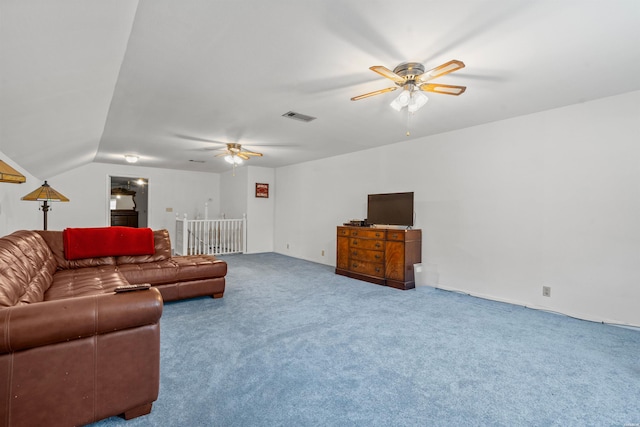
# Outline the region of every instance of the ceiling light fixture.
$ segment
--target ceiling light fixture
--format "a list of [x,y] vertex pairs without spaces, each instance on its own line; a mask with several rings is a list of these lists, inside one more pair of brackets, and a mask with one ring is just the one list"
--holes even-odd
[[390,105],[394,110],[399,111],[403,108],[409,104],[411,97],[411,93],[409,89],[405,88],[391,103]]
[[234,165],[238,165],[243,163],[243,159],[236,155],[227,154],[224,158],[227,162]]
[[139,159],[139,157],[135,155],[125,155],[125,160],[129,163],[136,163]]
[[413,113],[419,109],[423,106],[428,102],[428,98],[423,92],[419,91],[415,91],[411,94],[411,98],[408,105],[408,112]]
[[400,112],[405,106],[411,114],[415,112],[427,103],[428,97],[413,84],[405,84],[402,91],[389,105],[395,110]]

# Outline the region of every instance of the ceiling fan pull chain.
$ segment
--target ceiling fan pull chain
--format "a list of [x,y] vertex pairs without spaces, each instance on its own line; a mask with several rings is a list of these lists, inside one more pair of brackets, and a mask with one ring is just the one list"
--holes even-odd
[[411,120],[410,120],[413,114],[411,111],[410,113],[407,109],[407,128],[406,135],[408,138],[411,134],[410,133],[410,128]]

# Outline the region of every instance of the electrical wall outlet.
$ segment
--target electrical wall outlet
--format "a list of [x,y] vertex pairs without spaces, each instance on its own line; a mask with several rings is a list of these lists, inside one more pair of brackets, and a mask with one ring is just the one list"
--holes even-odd
[[321,256],[325,256],[325,252],[323,249],[321,252]]
[[548,297],[550,297],[551,289],[549,286],[543,286],[542,291],[543,296]]

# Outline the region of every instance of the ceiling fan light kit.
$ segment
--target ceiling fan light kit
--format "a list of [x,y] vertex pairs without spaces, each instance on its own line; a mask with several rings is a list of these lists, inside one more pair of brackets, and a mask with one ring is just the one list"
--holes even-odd
[[383,66],[373,66],[369,68],[384,77],[393,81],[396,86],[383,89],[350,98],[354,101],[389,92],[401,88],[404,90],[389,104],[394,110],[401,111],[405,106],[409,112],[413,113],[419,109],[427,103],[428,97],[422,92],[430,92],[457,96],[463,93],[467,88],[462,86],[428,83],[427,82],[433,79],[450,73],[465,67],[464,62],[457,60],[452,60],[425,72],[425,65],[415,62],[408,62],[400,64],[392,71]]
[[419,91],[414,91],[411,95],[410,101],[407,107],[409,112],[413,113],[419,109],[427,103],[429,99],[425,94]]
[[[405,88],[391,103],[390,105],[394,110],[399,111],[404,107],[409,105],[411,98],[411,92],[413,89],[409,89]],[[406,86],[412,86],[411,84]]]
[[243,159],[236,155],[227,154],[224,158],[226,162],[227,162],[233,165],[238,165],[243,163]]

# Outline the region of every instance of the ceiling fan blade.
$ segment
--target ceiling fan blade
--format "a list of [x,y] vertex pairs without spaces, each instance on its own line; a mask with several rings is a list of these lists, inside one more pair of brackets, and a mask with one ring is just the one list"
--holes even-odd
[[244,160],[249,160],[249,156],[245,155],[247,154],[243,152],[238,152],[240,153],[234,154],[238,157],[242,158]]
[[397,89],[398,89],[397,85],[396,87],[391,87],[384,89],[368,93],[354,97],[351,98],[352,101],[354,101],[373,96],[384,93],[393,91]]
[[421,75],[418,79],[419,81],[424,82],[428,81],[433,79],[450,73],[458,70],[465,67],[465,65],[462,61],[456,60],[452,60],[432,69],[427,71]]
[[369,69],[381,75],[386,78],[390,79],[396,83],[400,84],[404,83],[405,79],[387,68],[383,66],[373,66]]
[[249,151],[242,151],[241,154],[243,154],[247,156],[257,156],[261,157],[264,155],[261,153]]
[[466,90],[466,86],[461,86],[441,84],[432,84],[426,83],[419,86],[422,91],[444,94],[453,95],[457,96],[461,94]]
[[210,139],[193,136],[181,134],[172,134],[175,136],[181,139],[203,142],[222,145],[226,145],[226,143]]
[[228,153],[230,152],[225,151],[225,152],[215,155],[215,157],[222,157],[230,154]]

